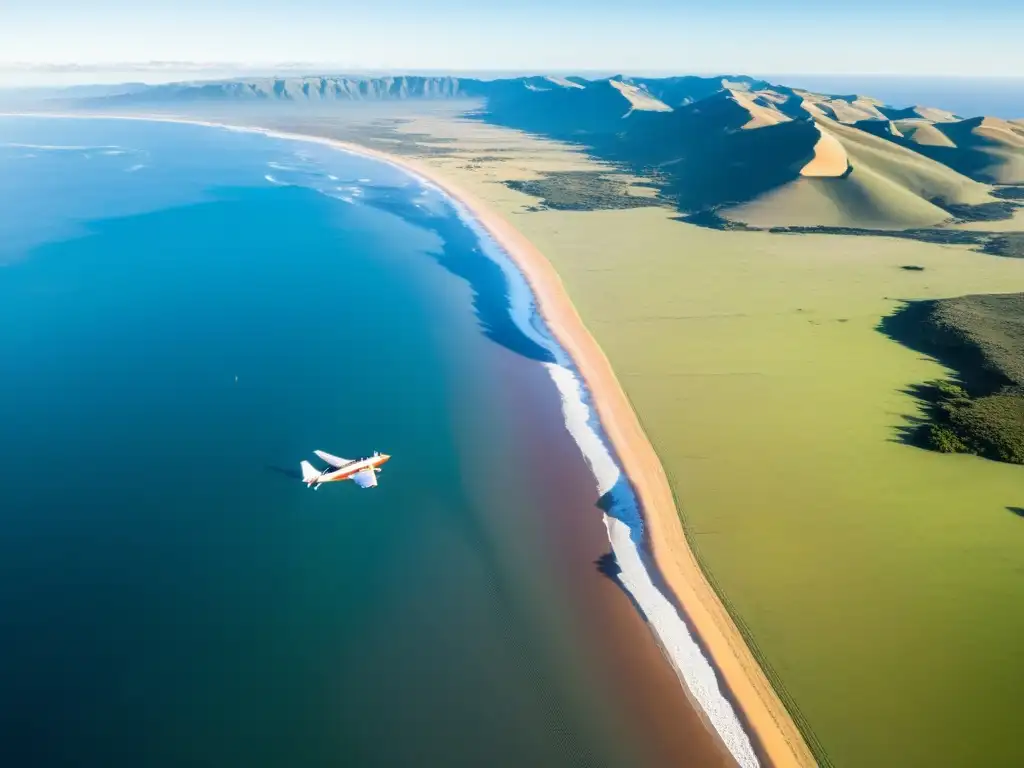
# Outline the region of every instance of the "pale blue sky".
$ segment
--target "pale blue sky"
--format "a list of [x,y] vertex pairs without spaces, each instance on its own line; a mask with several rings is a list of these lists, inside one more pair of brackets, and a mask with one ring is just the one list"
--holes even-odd
[[0,69],[15,62],[104,63],[162,60],[267,64],[296,60],[347,69],[449,69],[572,70],[779,73],[886,73],[920,75],[1024,75],[1024,1],[1001,0],[979,3],[945,0],[846,0],[839,5],[828,0],[727,0],[696,3],[685,0],[529,0],[474,2],[463,0],[289,0],[21,0],[0,0]]

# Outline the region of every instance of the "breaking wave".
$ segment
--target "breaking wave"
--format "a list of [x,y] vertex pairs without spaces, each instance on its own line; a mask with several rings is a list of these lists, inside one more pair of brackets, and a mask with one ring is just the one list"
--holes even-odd
[[350,180],[340,179],[336,175],[325,172],[321,166],[306,153],[296,151],[292,158],[293,162],[288,163],[276,161],[269,161],[266,166],[274,172],[263,175],[266,181],[279,186],[293,186],[307,188],[334,199],[351,204],[364,194],[361,183],[368,183],[368,179]]
[[100,152],[107,155],[122,154],[126,151],[120,147],[115,145],[94,146],[76,145],[53,145],[29,143],[7,142],[0,146],[12,148],[41,150],[42,151],[77,151],[81,152],[90,151]]
[[114,162],[127,161],[133,165],[125,170],[132,171],[143,167],[138,161],[147,158],[149,152],[115,145],[64,145],[23,142],[1,142],[0,151],[16,150],[12,157],[24,159],[31,159],[52,154],[76,155],[85,160],[102,159],[110,158]]

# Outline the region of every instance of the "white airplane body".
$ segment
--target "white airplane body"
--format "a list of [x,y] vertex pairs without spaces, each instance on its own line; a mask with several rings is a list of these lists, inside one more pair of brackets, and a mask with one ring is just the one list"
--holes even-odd
[[380,467],[390,459],[390,455],[375,452],[371,457],[354,460],[341,458],[319,450],[313,452],[332,468],[320,471],[306,461],[301,462],[303,481],[310,487],[317,490],[322,483],[352,480],[362,488],[377,486],[377,474],[381,471]]

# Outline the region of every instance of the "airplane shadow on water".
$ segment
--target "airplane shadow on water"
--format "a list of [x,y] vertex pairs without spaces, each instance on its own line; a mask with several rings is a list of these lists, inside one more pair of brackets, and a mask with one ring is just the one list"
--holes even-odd
[[296,469],[291,469],[273,465],[266,465],[265,469],[270,472],[276,473],[292,479],[301,481],[303,479],[300,471]]
[[520,328],[511,314],[510,299],[510,286],[501,266],[486,256],[481,237],[468,226],[447,201],[441,211],[414,203],[408,188],[378,188],[367,188],[361,201],[370,206],[395,215],[410,223],[436,234],[443,242],[440,251],[432,254],[439,264],[452,274],[465,280],[472,290],[474,311],[485,335],[508,350],[532,360],[548,363],[556,362],[554,355],[547,349],[530,339]]

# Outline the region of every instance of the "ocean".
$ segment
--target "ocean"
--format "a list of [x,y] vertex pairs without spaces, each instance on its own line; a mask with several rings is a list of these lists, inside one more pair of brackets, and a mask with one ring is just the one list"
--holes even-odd
[[[0,118],[0,650],[0,762],[9,766],[348,765],[725,765],[720,743],[693,708],[633,602],[607,565],[610,548],[594,475],[574,438],[552,373],[559,355],[511,311],[522,286],[484,252],[489,246],[439,191],[385,164],[319,145],[212,127],[138,121]],[[372,491],[341,483],[311,492],[299,480],[298,465],[315,448],[355,459],[377,450],[393,455]],[[618,516],[640,550],[641,524],[626,486]]]
[[894,107],[903,108],[917,105],[935,107],[951,111],[963,118],[990,116],[1006,119],[1024,119],[1024,76],[993,77],[937,77],[893,75],[826,75],[802,74],[797,75],[769,75],[767,79],[790,86],[834,94],[859,94],[874,97]]

